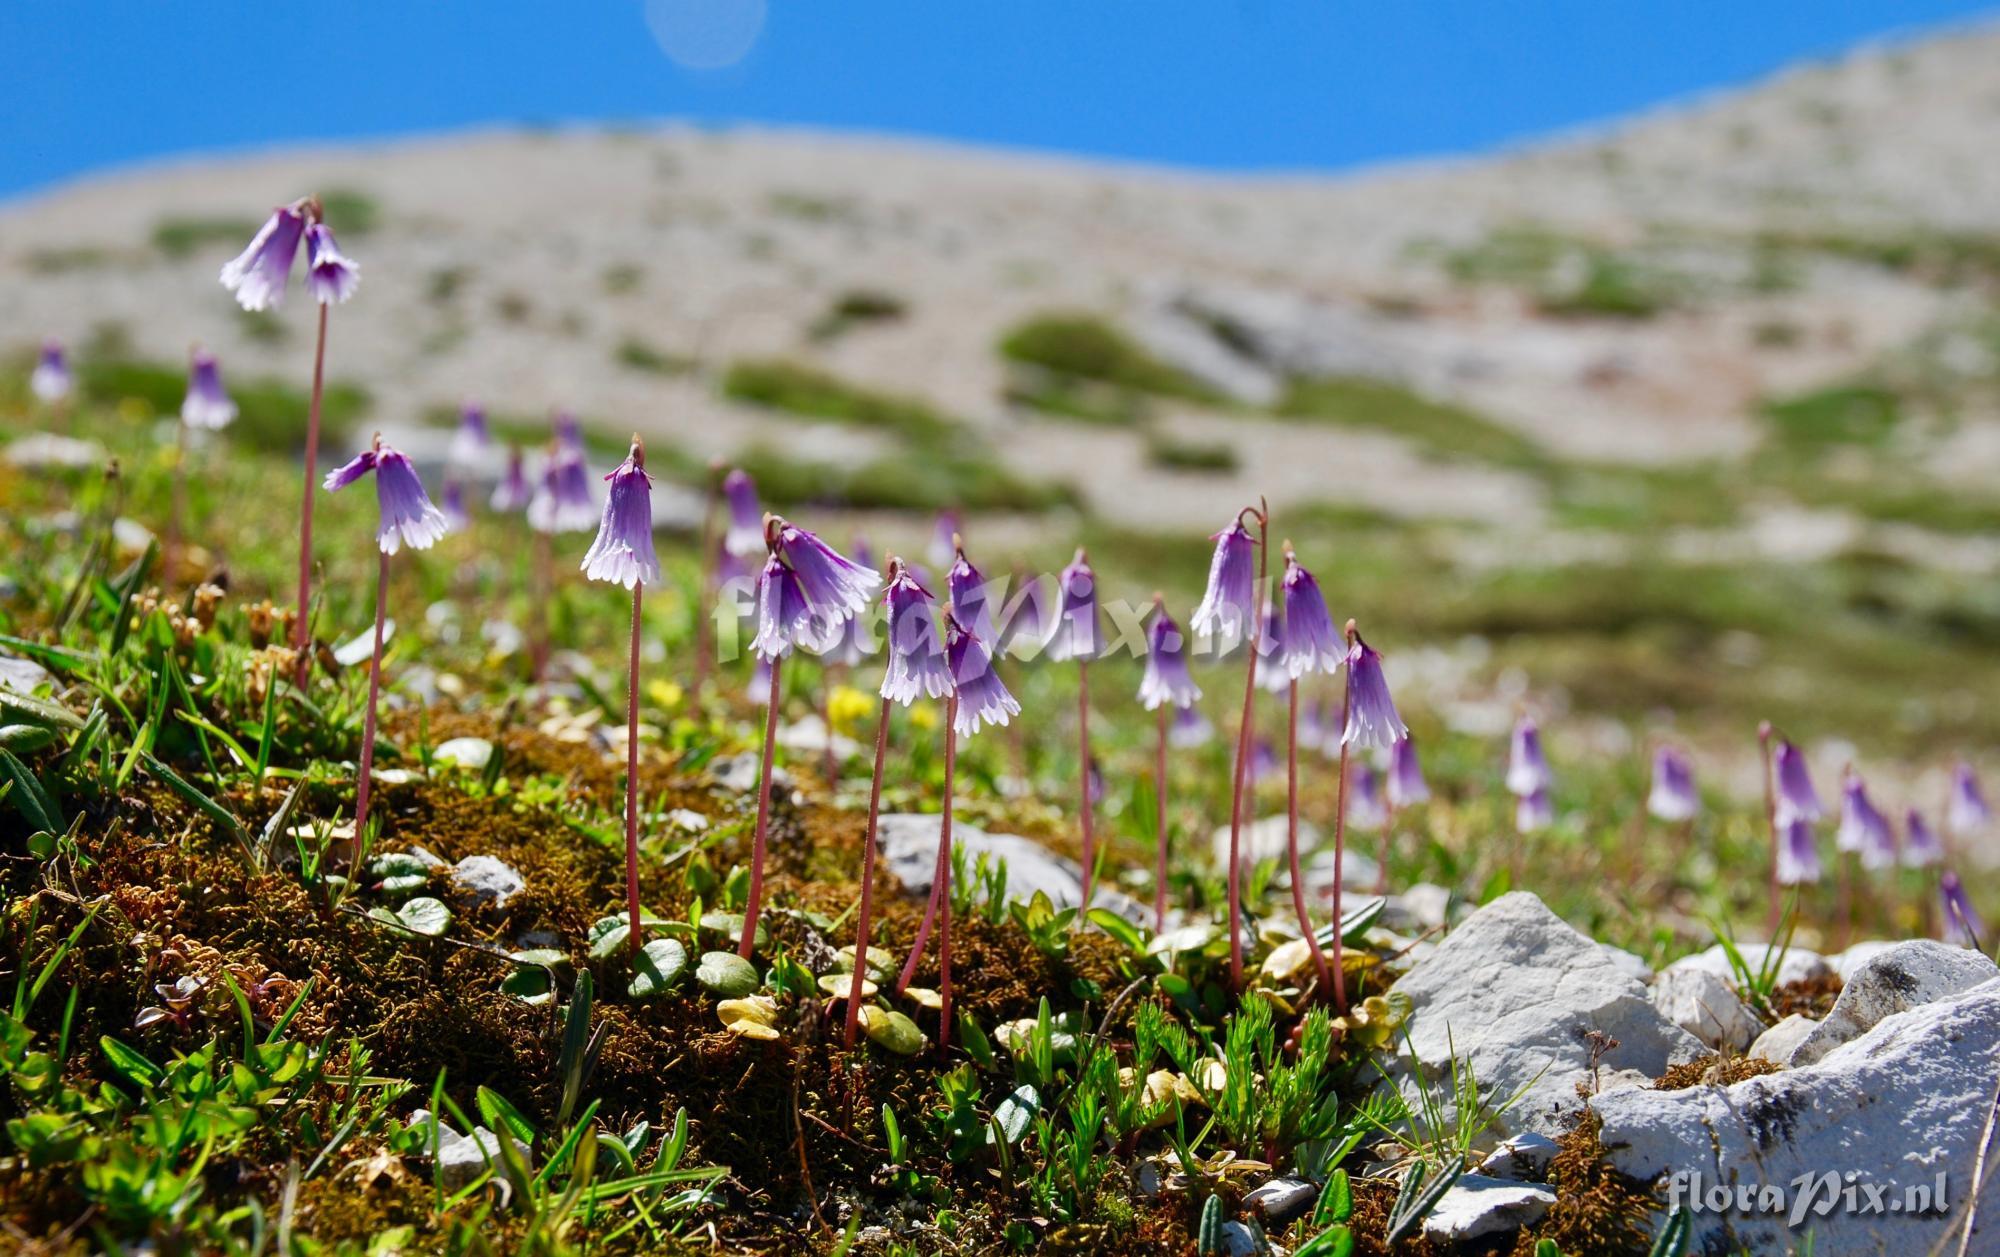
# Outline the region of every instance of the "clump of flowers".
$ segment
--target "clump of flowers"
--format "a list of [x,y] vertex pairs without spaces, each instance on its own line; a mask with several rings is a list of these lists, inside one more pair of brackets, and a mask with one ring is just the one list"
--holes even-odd
[[1096,870],[1094,831],[1094,804],[1089,792],[1089,767],[1092,762],[1089,728],[1089,664],[1099,650],[1101,627],[1096,578],[1083,548],[1078,548],[1071,563],[1058,575],[1059,608],[1045,645],[1050,658],[1059,662],[1075,660],[1078,671],[1078,750],[1084,905],[1089,906]]
[[309,197],[277,208],[242,253],[222,267],[219,279],[246,311],[275,310],[281,305],[302,240],[307,249],[307,289],[320,307],[305,450],[304,485],[301,502],[298,592],[293,645],[299,656],[296,683],[304,687],[310,658],[308,643],[312,553],[313,493],[323,406],[328,316],[331,306],[348,301],[359,284],[359,266],[338,249],[318,197]]
[[1219,641],[1249,633],[1244,696],[1238,732],[1233,777],[1227,877],[1231,984],[1238,991],[1243,987],[1241,876],[1240,846],[1245,785],[1254,751],[1252,723],[1259,653],[1257,635],[1261,613],[1264,544],[1245,527],[1245,519],[1255,520],[1266,541],[1268,534],[1268,512],[1263,506],[1243,508],[1227,528],[1213,535],[1214,546],[1207,588],[1189,624],[1197,634],[1214,635]]
[[1355,620],[1349,619],[1343,633],[1348,646],[1345,662],[1347,670],[1335,822],[1336,867],[1332,898],[1334,920],[1331,963],[1336,1011],[1345,1013],[1346,1001],[1342,964],[1341,909],[1342,872],[1340,861],[1348,802],[1348,763],[1351,746],[1373,747],[1391,751],[1410,734],[1394,705],[1379,655],[1359,634]]

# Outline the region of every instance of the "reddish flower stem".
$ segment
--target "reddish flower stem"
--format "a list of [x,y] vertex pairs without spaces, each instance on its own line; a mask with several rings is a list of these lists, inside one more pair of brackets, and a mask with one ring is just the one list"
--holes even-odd
[[1155,933],[1164,931],[1168,883],[1168,863],[1169,841],[1167,825],[1167,756],[1171,703],[1163,702],[1158,709],[1156,751],[1156,850]]
[[863,987],[869,972],[868,954],[871,935],[872,890],[875,870],[880,801],[892,700],[885,697],[882,701],[878,724],[865,839],[854,971],[850,983],[845,1015],[844,1046],[850,1050],[854,1047]]
[[[1332,985],[1326,959],[1317,940],[1307,904],[1299,852],[1299,822],[1297,732],[1300,688],[1294,679],[1289,688],[1287,754],[1287,846],[1292,897],[1302,934],[1308,943],[1321,992],[1329,990]],[[1336,900],[1335,920],[1337,930],[1338,908]]]
[[933,881],[924,916],[894,990],[899,997],[913,981],[933,929],[948,910],[948,891],[950,879],[951,824],[953,779],[955,770],[956,736],[953,727],[959,703],[955,694],[947,699],[946,726],[945,790],[940,829],[940,841],[934,868]]
[[305,688],[311,667],[309,613],[311,583],[313,515],[317,457],[324,394],[324,364],[330,306],[321,303],[319,311],[312,385],[310,397],[307,441],[304,454],[304,485],[301,506],[298,589],[296,616],[293,628],[293,644],[296,654],[294,682],[301,690]]
[[376,736],[389,562],[389,554],[379,552],[378,580],[369,683],[357,787],[355,826],[350,864],[350,875],[358,876],[370,806],[373,761]]
[[1253,712],[1264,589],[1267,572],[1268,513],[1260,508],[1247,508],[1242,514],[1253,514],[1259,525],[1259,554],[1258,573],[1247,636],[1247,668],[1242,715],[1239,725],[1233,779],[1228,879],[1230,950],[1230,972],[1232,989],[1241,991],[1243,984],[1243,971],[1240,839],[1247,764],[1251,752]]
[[1352,697],[1352,669],[1350,665],[1345,678],[1340,726],[1342,737],[1338,771],[1335,823],[1335,861],[1333,882],[1330,894],[1333,931],[1331,964],[1336,1015],[1344,1015],[1347,1009],[1342,952],[1343,946],[1342,936],[1345,816],[1348,792],[1349,744],[1345,735],[1350,717]]
[[737,953],[747,961],[754,951],[755,930],[761,910],[775,744],[780,704],[780,684],[783,655],[771,659],[766,725],[759,778],[758,806],[754,834],[752,862],[743,930]]
[[640,664],[642,584],[634,584],[632,591],[632,607],[628,667],[627,764],[625,826],[626,881],[628,918],[628,952],[636,964],[641,951],[641,914],[638,879],[639,777],[639,680]]
[[1092,897],[1096,867],[1094,832],[1094,807],[1091,790],[1092,762],[1090,751],[1088,661],[1080,658],[1078,662],[1079,676],[1078,714],[1079,720],[1080,792],[1080,811],[1082,831],[1083,907],[1087,911]]
[[941,1054],[949,1047],[952,1022],[951,962],[950,936],[951,924],[951,862],[949,855],[952,843],[953,801],[953,783],[956,754],[956,719],[959,699],[955,693],[948,699],[946,716],[943,803],[940,833],[939,925],[940,1021],[938,1047]]

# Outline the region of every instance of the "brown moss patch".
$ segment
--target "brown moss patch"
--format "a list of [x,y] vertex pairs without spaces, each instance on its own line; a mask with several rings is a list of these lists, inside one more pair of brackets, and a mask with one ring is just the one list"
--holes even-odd
[[1781,1065],[1763,1058],[1710,1054],[1682,1064],[1668,1067],[1654,1082],[1655,1088],[1661,1090],[1677,1090],[1703,1085],[1727,1086],[1746,1079],[1781,1071]]
[[1769,1002],[1771,1011],[1778,1020],[1795,1013],[1819,1020],[1824,1019],[1831,1011],[1844,985],[1840,975],[1829,972],[1819,976],[1800,979],[1776,988],[1772,993]]
[[1516,1257],[1532,1257],[1536,1243],[1543,1238],[1555,1240],[1566,1257],[1621,1257],[1646,1251],[1650,1243],[1650,1217],[1659,1207],[1647,1184],[1616,1172],[1606,1161],[1600,1140],[1602,1120],[1587,1109],[1577,1126],[1559,1139],[1559,1152],[1550,1164],[1549,1180],[1559,1198],[1536,1226],[1521,1231],[1512,1250]]

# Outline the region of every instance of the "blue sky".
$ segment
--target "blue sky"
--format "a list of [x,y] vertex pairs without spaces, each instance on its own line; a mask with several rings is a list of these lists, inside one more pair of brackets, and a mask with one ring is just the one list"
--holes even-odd
[[[9,55],[0,91],[0,197],[101,167],[185,152],[450,129],[493,123],[686,118],[858,129],[1224,169],[1335,169],[1395,158],[1480,151],[1716,87],[1746,82],[1803,57],[1832,55],[1867,38],[1980,16],[1994,6],[1945,0],[1343,0],[657,0],[329,0],[313,6],[211,0],[16,0],[0,5],[0,45]],[[723,69],[693,69],[669,56],[661,40],[688,56],[688,27],[706,30],[711,51],[747,29],[768,2],[749,52]]]

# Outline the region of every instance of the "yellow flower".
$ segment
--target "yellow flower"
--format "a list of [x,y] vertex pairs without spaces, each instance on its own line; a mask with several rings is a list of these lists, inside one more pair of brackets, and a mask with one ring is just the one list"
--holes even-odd
[[936,706],[929,702],[918,702],[911,707],[911,721],[919,729],[927,731],[936,729],[940,722],[940,715]]
[[871,696],[851,686],[842,685],[835,688],[828,701],[828,709],[830,720],[835,731],[844,735],[852,736],[860,722],[874,710],[876,700]]
[[648,700],[654,707],[664,710],[672,710],[680,704],[684,696],[683,688],[678,684],[665,680],[655,679],[648,684],[646,691]]

